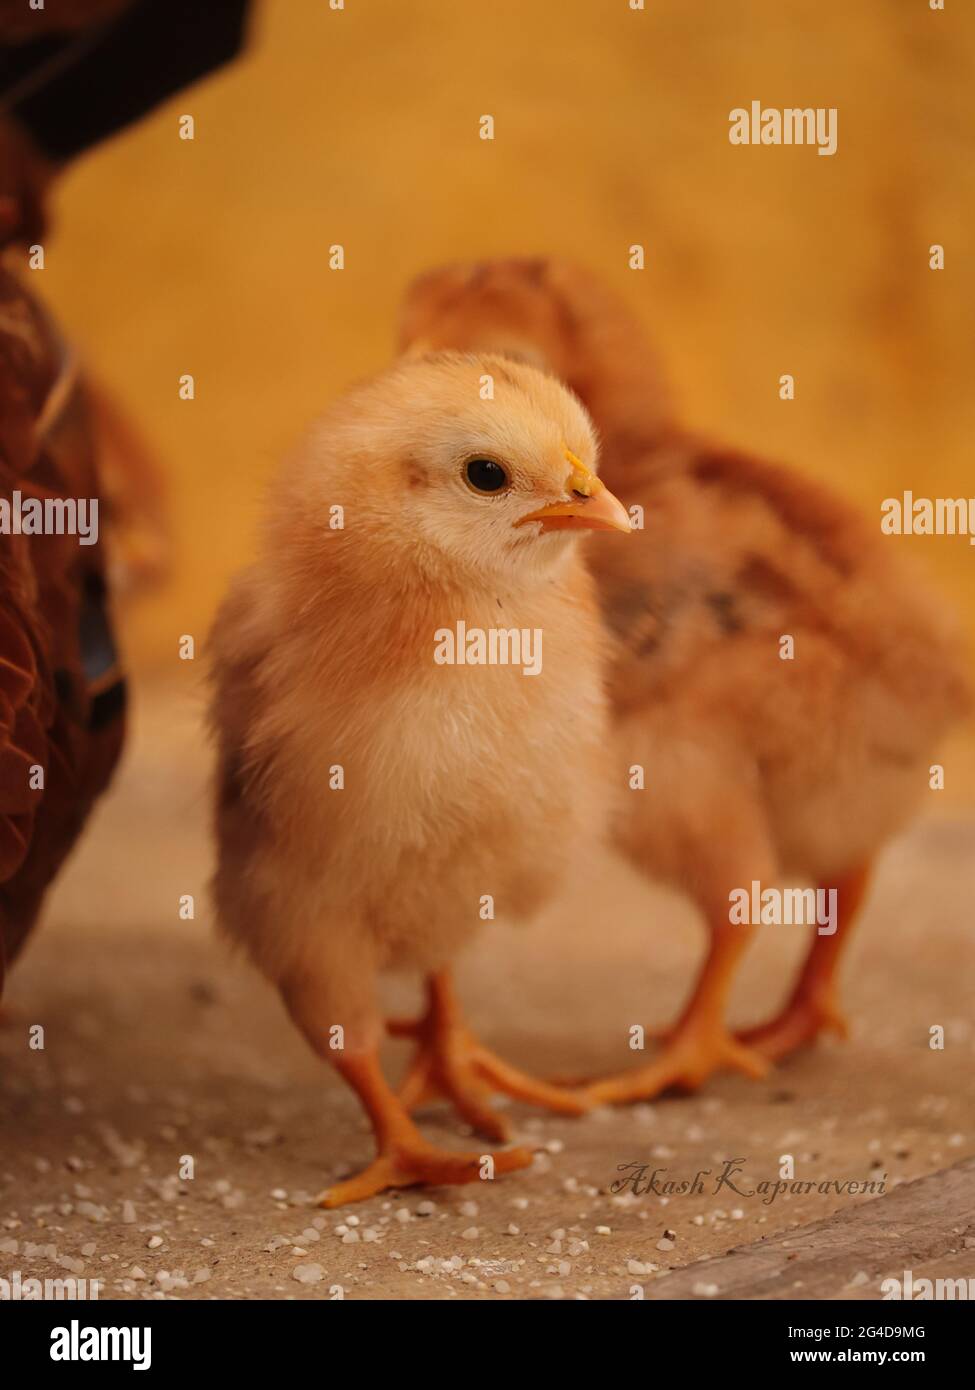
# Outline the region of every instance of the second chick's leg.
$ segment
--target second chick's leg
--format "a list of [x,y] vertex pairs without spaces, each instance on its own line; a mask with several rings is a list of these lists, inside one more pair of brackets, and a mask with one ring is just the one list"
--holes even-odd
[[409,1111],[431,1098],[446,1097],[475,1130],[494,1140],[504,1140],[510,1135],[507,1120],[489,1105],[491,1095],[498,1092],[564,1115],[580,1115],[589,1108],[580,1096],[525,1074],[496,1056],[480,1043],[463,1022],[449,970],[433,973],[427,981],[427,1012],[417,1021],[390,1020],[388,1030],[393,1035],[415,1037],[418,1047],[398,1096]]
[[420,1185],[454,1185],[489,1179],[531,1165],[532,1152],[522,1147],[495,1153],[454,1152],[437,1148],[422,1137],[402,1103],[385,1080],[378,1059],[378,1041],[382,1026],[378,1014],[361,1008],[344,1025],[344,1047],[332,1049],[332,1023],[326,1012],[330,992],[306,976],[283,986],[284,999],[294,1021],[320,1055],[332,1063],[357,1094],[372,1124],[378,1156],[360,1173],[321,1192],[317,1204],[328,1209],[367,1199],[387,1189]]
[[782,1012],[765,1024],[741,1033],[740,1039],[774,1062],[814,1040],[820,1032],[831,1031],[845,1039],[848,1035],[848,1026],[838,1002],[837,972],[841,956],[847,945],[869,884],[870,866],[864,864],[836,882],[836,930],[831,934],[815,936],[791,996]]
[[747,925],[731,925],[726,914],[715,913],[710,916],[711,938],[708,955],[690,1000],[676,1025],[667,1033],[664,1047],[648,1065],[586,1084],[582,1092],[593,1105],[620,1104],[649,1099],[669,1088],[696,1090],[715,1070],[734,1069],[756,1079],[765,1074],[769,1065],[761,1056],[732,1035],[725,1022],[728,997],[741,958],[755,930]]

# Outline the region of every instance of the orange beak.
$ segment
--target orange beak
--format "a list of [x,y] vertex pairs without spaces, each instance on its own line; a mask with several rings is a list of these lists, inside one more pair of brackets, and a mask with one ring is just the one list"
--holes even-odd
[[577,457],[566,448],[565,456],[570,465],[571,471],[566,481],[566,490],[570,495],[566,500],[550,504],[522,517],[514,524],[518,526],[537,521],[543,531],[570,529],[608,530],[629,533],[632,529],[626,509],[595,475],[586,468]]

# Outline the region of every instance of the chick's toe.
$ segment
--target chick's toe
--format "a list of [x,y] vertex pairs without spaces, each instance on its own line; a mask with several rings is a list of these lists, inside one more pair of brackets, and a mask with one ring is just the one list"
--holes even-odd
[[760,1053],[737,1039],[721,1025],[712,1021],[691,1020],[679,1026],[671,1041],[649,1065],[593,1082],[584,1088],[583,1095],[593,1105],[623,1104],[650,1099],[669,1089],[696,1090],[714,1073],[721,1070],[735,1070],[753,1079],[761,1079],[768,1072],[768,1063]]
[[525,1148],[514,1148],[495,1153],[481,1154],[471,1152],[457,1153],[439,1149],[421,1140],[397,1146],[389,1152],[380,1155],[360,1173],[323,1191],[316,1200],[319,1207],[332,1208],[367,1199],[389,1189],[422,1185],[459,1185],[484,1180],[531,1166],[533,1153]]
[[428,981],[428,1007],[423,1017],[415,1021],[392,1020],[387,1028],[395,1036],[412,1036],[418,1045],[398,1095],[408,1112],[440,1096],[451,1101],[461,1116],[478,1132],[496,1141],[508,1139],[510,1130],[507,1120],[490,1106],[490,1095],[498,1092],[562,1115],[582,1115],[590,1107],[585,1097],[531,1076],[508,1064],[485,1047],[462,1021],[448,971],[433,974]]

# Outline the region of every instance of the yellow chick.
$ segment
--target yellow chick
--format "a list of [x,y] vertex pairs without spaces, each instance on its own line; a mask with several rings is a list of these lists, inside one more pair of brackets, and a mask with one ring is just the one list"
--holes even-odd
[[[234,584],[215,621],[211,721],[218,748],[215,895],[222,927],[277,986],[297,1027],[358,1093],[374,1128],[378,1156],[361,1174],[322,1193],[324,1207],[365,1198],[391,1186],[466,1182],[528,1165],[532,1154],[521,1147],[488,1154],[449,1152],[426,1143],[407,1112],[423,1093],[439,1090],[478,1129],[500,1140],[506,1129],[486,1100],[492,1089],[572,1114],[585,1102],[507,1066],[473,1038],[458,1015],[447,967],[486,921],[525,917],[551,895],[598,832],[606,791],[601,630],[592,584],[576,540],[586,530],[630,530],[626,512],[595,475],[596,447],[587,413],[560,384],[532,368],[491,357],[440,354],[398,365],[343,397],[322,420],[272,490],[260,557]],[[419,1049],[401,1098],[386,1083],[377,1057],[384,1026],[376,993],[377,972],[386,969],[416,969],[428,974],[428,1014],[415,1028]]]
[[[624,789],[632,766],[645,768],[646,790],[623,792],[616,824],[617,842],[645,872],[687,891],[706,919],[711,943],[695,988],[661,1052],[652,1061],[586,1087],[584,1097],[597,1104],[648,1099],[667,1087],[695,1088],[716,1069],[733,1068],[755,1076],[826,1029],[846,1030],[838,999],[838,970],[878,852],[909,817],[928,786],[930,758],[942,734],[971,707],[964,653],[951,615],[892,551],[879,529],[813,479],[694,436],[675,421],[654,355],[636,318],[589,274],[556,261],[515,259],[434,270],[413,284],[404,306],[400,344],[411,352],[445,348],[500,352],[547,368],[579,394],[600,433],[604,477],[644,522],[626,548],[596,547],[590,556],[612,645],[610,691],[617,744],[616,785]],[[814,942],[783,1010],[737,1037],[726,1023],[728,996],[739,965],[759,926],[801,906],[805,924],[815,915]],[[785,905],[777,885],[787,876],[818,885]]]

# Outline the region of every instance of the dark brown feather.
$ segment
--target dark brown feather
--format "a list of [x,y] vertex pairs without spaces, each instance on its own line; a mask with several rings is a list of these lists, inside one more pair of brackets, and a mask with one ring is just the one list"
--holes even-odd
[[[0,535],[0,987],[3,964],[13,960],[36,919],[46,891],[74,843],[95,800],[111,775],[121,745],[123,726],[119,673],[107,667],[103,652],[94,668],[82,634],[93,629],[92,610],[100,617],[105,631],[102,544],[81,547],[77,535]],[[25,496],[98,497],[95,463],[82,391],[57,333],[20,284],[6,272],[0,272],[0,495],[9,500],[16,489]],[[43,786],[31,788],[32,769],[43,768]]]

